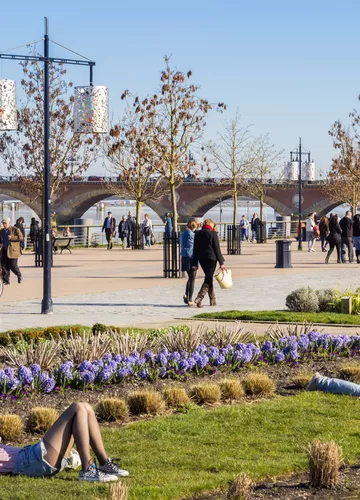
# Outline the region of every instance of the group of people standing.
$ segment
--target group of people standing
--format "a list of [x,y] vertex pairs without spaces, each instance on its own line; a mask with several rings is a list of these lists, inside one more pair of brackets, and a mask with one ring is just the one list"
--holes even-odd
[[[131,211],[128,212],[128,216],[123,216],[117,229],[116,220],[111,211],[109,211],[107,216],[104,220],[102,231],[105,232],[107,243],[107,249],[110,250],[113,248],[112,238],[116,236],[116,232],[118,229],[118,236],[121,242],[123,249],[127,248],[133,247],[136,236],[137,226],[136,217],[133,216]],[[146,213],[143,221],[141,225],[142,233],[144,238],[145,248],[149,248],[153,243],[153,226],[148,214]]]
[[[244,214],[242,216],[240,222],[240,228],[241,240],[244,241],[256,243],[260,226],[260,220],[258,214],[254,213],[252,218],[249,222]],[[251,241],[249,238],[249,233],[251,230]]]
[[[188,277],[186,285],[185,293],[183,297],[184,303],[191,307],[202,307],[202,301],[208,293],[211,307],[216,305],[216,300],[213,283],[217,263],[219,263],[221,269],[225,269],[224,258],[221,252],[216,225],[211,219],[205,219],[200,229],[198,223],[192,219],[188,223],[186,229],[181,236],[181,247],[182,271],[187,273]],[[204,280],[195,300],[193,301],[196,274],[200,264],[204,274]]]
[[[321,247],[323,252],[328,252],[324,262],[328,264],[331,255],[336,247],[337,257],[337,263],[354,262],[354,253],[353,249],[355,246],[355,251],[357,263],[360,264],[360,214],[356,214],[353,218],[351,211],[347,211],[341,220],[337,214],[331,214],[329,217],[323,216],[317,225],[316,213],[310,213],[306,220],[306,237],[308,244],[308,252],[314,252],[315,241],[319,238],[321,242]],[[329,250],[326,249],[329,244]]]

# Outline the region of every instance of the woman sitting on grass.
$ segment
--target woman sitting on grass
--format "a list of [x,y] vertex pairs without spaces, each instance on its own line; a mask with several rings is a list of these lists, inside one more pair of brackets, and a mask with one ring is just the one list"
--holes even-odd
[[[54,475],[65,468],[71,450],[75,441],[80,456],[82,468],[78,476],[79,481],[100,482],[116,481],[120,477],[124,477],[130,474],[126,471],[121,469],[108,457],[104,448],[99,426],[94,411],[89,403],[72,403],[69,407],[58,419],[46,433],[41,441],[36,444],[20,448],[0,445],[0,473],[8,473],[24,475],[30,477],[49,477]],[[90,446],[101,465],[97,468],[90,455]]]

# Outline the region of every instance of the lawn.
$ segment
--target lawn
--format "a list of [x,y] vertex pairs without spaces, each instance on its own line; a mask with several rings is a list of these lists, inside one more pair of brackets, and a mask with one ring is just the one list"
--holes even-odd
[[360,325],[360,315],[353,315],[330,312],[321,312],[317,313],[313,312],[293,312],[284,310],[254,311],[247,311],[231,310],[229,311],[207,313],[203,313],[195,316],[196,319],[200,318],[207,319],[236,320],[260,321],[279,322],[302,322],[306,321],[312,323],[339,324]]
[[[346,461],[352,463],[358,460],[360,455],[360,401],[355,398],[304,392],[296,396],[284,397],[257,403],[226,406],[211,410],[200,408],[187,413],[157,418],[153,420],[134,423],[124,428],[104,428],[103,433],[106,445],[112,457],[122,456],[124,468],[130,469],[131,476],[128,480],[131,500],[178,499],[191,496],[197,492],[219,488],[226,488],[229,480],[242,471],[257,479],[276,476],[307,468],[306,449],[309,442],[316,438],[323,440],[334,439],[342,446]],[[77,482],[75,473],[63,473],[55,478],[46,480],[8,477],[0,477],[0,498],[15,500],[57,500],[106,499],[108,485],[90,485]]]

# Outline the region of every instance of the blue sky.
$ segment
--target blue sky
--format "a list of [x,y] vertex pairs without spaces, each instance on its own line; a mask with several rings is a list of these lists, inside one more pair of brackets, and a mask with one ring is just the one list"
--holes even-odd
[[[48,14],[50,21],[50,37],[96,61],[95,84],[107,85],[110,89],[110,113],[115,119],[121,116],[120,94],[125,88],[144,96],[157,88],[164,54],[172,54],[172,61],[181,70],[193,70],[193,81],[201,85],[201,94],[212,102],[223,101],[229,105],[225,115],[214,113],[208,121],[207,138],[214,138],[225,116],[233,116],[239,107],[245,125],[254,123],[254,134],[269,133],[277,149],[285,149],[285,157],[297,145],[298,137],[302,137],[304,147],[311,151],[319,170],[325,171],[329,167],[332,155],[332,144],[327,132],[332,122],[338,118],[346,120],[350,110],[360,106],[357,96],[360,92],[360,71],[358,63],[358,20],[360,16],[360,2],[356,0],[335,1],[331,0],[236,0],[184,0],[173,2],[162,0],[124,2],[123,0],[55,2],[17,0],[3,7],[0,37],[0,51],[43,37],[43,17]],[[21,74],[16,62],[0,61],[0,78],[20,79]],[[87,69],[69,66],[69,75],[76,85],[86,84],[88,80]],[[52,46],[52,54],[56,56],[71,56],[59,48]]]

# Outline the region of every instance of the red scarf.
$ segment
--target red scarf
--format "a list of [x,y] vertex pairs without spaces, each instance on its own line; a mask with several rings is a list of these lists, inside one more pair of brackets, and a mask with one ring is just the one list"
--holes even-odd
[[205,224],[202,226],[204,228],[212,231],[213,229],[213,227],[209,226],[211,225]]

